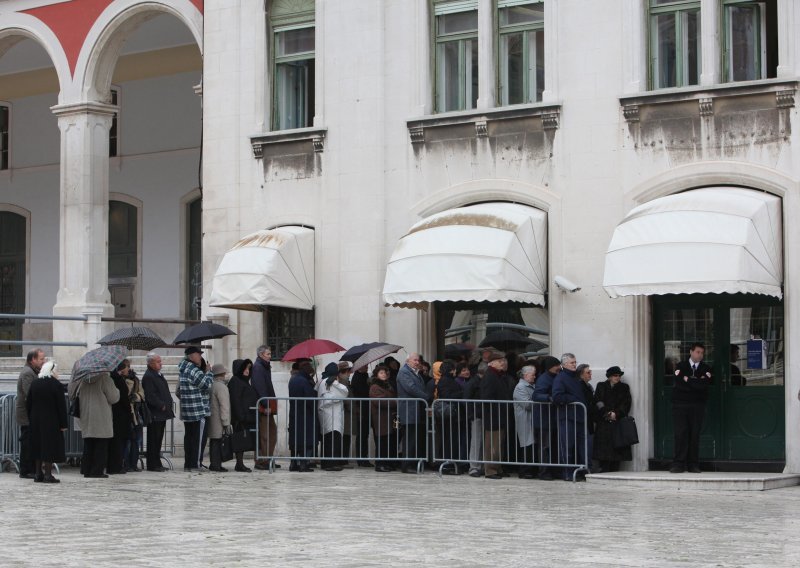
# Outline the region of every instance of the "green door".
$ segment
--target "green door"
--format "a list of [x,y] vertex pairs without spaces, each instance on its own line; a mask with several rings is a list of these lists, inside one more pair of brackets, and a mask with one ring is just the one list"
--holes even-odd
[[[700,457],[704,460],[783,460],[784,454],[783,306],[781,301],[753,295],[678,295],[654,298],[655,362],[655,459],[670,459],[673,455],[673,436],[671,402],[675,365],[687,357],[690,344],[698,340],[706,345],[706,362],[713,367],[714,382],[710,390],[700,445]],[[761,340],[766,346],[766,356],[763,361],[747,360],[748,341]]]

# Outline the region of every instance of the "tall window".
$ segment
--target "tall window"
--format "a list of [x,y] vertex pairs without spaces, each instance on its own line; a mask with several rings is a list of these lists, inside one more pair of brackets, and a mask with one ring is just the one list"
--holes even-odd
[[441,112],[471,109],[476,108],[478,95],[478,18],[477,1],[455,1],[434,3],[435,27],[436,95],[436,111]]
[[693,85],[698,84],[701,66],[701,37],[700,0],[650,0],[649,10],[650,30],[650,86],[655,89]]
[[775,0],[754,1],[748,0],[723,0],[723,32],[724,36],[723,53],[724,73],[726,81],[743,81],[777,77],[777,15]]
[[309,127],[313,126],[315,99],[315,0],[270,0],[269,5],[269,18],[272,36],[273,71],[272,94],[272,123],[274,129],[280,130]]
[[9,106],[0,105],[0,170],[5,170],[9,169]]
[[294,344],[315,337],[315,330],[314,326],[315,314],[314,310],[304,310],[300,309],[269,306],[264,313],[266,343],[270,348],[275,359],[281,358]]
[[202,198],[197,198],[186,205],[186,257],[185,298],[185,312],[187,319],[200,319],[199,301],[202,297]]
[[[112,157],[118,156],[118,112],[115,112],[112,118],[112,123],[109,132],[109,156]],[[119,93],[117,89],[111,89],[111,104],[115,106],[119,104]]]
[[541,101],[544,88],[544,2],[532,2],[524,0],[498,0],[499,46],[499,88],[501,105],[520,104]]

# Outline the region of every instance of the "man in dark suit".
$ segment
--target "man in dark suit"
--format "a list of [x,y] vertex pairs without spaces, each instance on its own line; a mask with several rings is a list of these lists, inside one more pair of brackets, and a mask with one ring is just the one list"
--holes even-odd
[[705,348],[702,343],[692,343],[690,350],[689,359],[679,363],[675,372],[675,379],[673,391],[674,456],[673,464],[670,473],[683,473],[687,468],[690,473],[701,473],[699,466],[699,442],[708,394],[708,389],[712,382],[711,367],[703,362]]

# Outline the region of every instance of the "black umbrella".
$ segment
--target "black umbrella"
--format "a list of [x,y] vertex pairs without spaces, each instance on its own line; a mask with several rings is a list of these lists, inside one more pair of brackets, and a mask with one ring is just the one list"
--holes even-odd
[[380,342],[372,342],[368,343],[364,343],[350,348],[341,356],[340,360],[354,362],[365,353],[371,349],[379,346],[386,345],[386,343]]
[[174,344],[194,344],[211,339],[215,339],[231,335],[236,335],[236,333],[224,326],[207,321],[205,321],[188,328],[181,332],[174,340]]
[[537,350],[547,346],[537,340],[531,338],[515,331],[504,329],[490,333],[480,342],[479,347],[484,348],[493,347],[502,351],[523,349],[527,346],[535,343],[541,345]]
[[475,348],[474,344],[461,342],[459,343],[451,343],[445,345],[445,358],[452,358],[467,357]]
[[127,327],[115,331],[101,338],[97,343],[101,345],[118,345],[126,347],[130,350],[142,350],[149,351],[157,348],[167,346],[166,342],[152,330],[146,327]]

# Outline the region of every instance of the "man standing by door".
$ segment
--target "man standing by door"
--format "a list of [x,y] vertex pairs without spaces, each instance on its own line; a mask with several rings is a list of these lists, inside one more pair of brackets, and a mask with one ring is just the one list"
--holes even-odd
[[712,381],[711,367],[703,362],[705,347],[702,343],[692,343],[688,360],[680,362],[675,372],[675,379],[673,391],[674,456],[673,464],[670,473],[683,473],[687,468],[690,473],[701,473],[699,466],[699,442],[709,387]]

